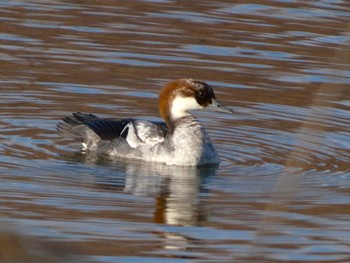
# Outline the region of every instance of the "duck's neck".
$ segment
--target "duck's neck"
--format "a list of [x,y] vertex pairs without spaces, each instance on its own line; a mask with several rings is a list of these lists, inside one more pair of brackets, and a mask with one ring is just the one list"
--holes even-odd
[[199,122],[197,118],[189,114],[189,115],[183,117],[178,119],[173,120],[169,119],[171,120],[167,123],[167,125],[171,134],[178,130],[188,130],[188,133],[191,133],[191,131],[198,130],[202,129],[201,123]]

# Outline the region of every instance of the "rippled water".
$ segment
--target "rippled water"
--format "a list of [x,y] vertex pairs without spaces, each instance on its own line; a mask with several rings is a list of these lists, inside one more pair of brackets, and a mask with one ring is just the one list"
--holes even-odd
[[[32,257],[37,262],[57,262],[101,262],[343,262],[350,261],[350,58],[350,6],[348,1],[337,0],[305,1],[205,1],[189,2],[165,0],[154,1],[4,1],[0,3],[0,179],[0,217],[3,233],[0,237],[1,260]],[[75,111],[90,112],[103,116],[145,118],[159,121],[156,98],[159,90],[166,81],[184,77],[199,78],[215,87],[218,99],[236,112],[233,116],[202,112],[197,114],[206,126],[221,156],[222,162],[219,167],[195,168],[169,167],[97,160],[80,153],[78,145],[57,135],[54,127],[62,117]],[[13,250],[5,249],[9,239]]]

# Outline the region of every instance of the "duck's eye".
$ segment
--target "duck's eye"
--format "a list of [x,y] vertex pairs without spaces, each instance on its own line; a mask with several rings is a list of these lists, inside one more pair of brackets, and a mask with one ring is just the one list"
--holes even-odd
[[198,90],[198,97],[201,98],[205,98],[207,94],[206,93],[204,90],[200,90],[199,92]]

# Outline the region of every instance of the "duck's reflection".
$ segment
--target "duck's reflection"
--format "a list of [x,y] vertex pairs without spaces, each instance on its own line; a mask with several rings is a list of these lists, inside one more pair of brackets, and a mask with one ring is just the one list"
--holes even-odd
[[204,167],[179,167],[141,163],[129,163],[125,165],[125,182],[124,191],[130,193],[137,195],[150,195],[155,196],[155,201],[154,222],[163,224],[189,226],[198,225],[205,219],[205,214],[200,203],[200,193],[204,191],[203,182],[204,180],[214,174],[216,170],[216,166]]
[[[84,154],[80,156],[82,162],[103,165],[98,167],[99,175],[94,175],[96,184],[99,187],[130,193],[134,195],[151,196],[155,196],[155,204],[153,222],[161,225],[156,232],[152,230],[153,235],[157,233],[164,243],[163,248],[168,251],[174,251],[175,255],[179,251],[185,251],[192,246],[196,239],[187,230],[181,227],[200,226],[207,220],[204,198],[206,190],[205,186],[208,179],[215,174],[218,166],[190,167],[166,166],[166,165],[142,163],[113,163],[90,156]],[[104,168],[108,169],[107,173]]]
[[[204,181],[216,173],[217,165],[213,166],[192,167],[170,166],[159,164],[155,164],[135,162],[113,162],[112,169],[116,169],[125,179],[121,182],[121,176],[116,176],[110,173],[103,173],[97,176],[95,180],[99,187],[111,188],[112,187],[136,195],[151,196],[155,196],[154,222],[162,224],[186,226],[192,226],[199,225],[206,220],[205,210],[204,206],[201,202],[200,194],[205,192]],[[106,164],[106,160],[85,154],[74,157],[79,158],[81,162],[92,164]],[[107,160],[107,164],[111,164],[111,160]]]
[[204,191],[203,180],[204,180],[215,173],[216,167],[171,167],[163,165],[129,164],[126,167],[126,178],[124,190],[132,193],[146,195],[155,194],[155,203],[154,222],[159,223],[173,225],[199,225],[205,218],[205,214],[200,203],[200,193]]

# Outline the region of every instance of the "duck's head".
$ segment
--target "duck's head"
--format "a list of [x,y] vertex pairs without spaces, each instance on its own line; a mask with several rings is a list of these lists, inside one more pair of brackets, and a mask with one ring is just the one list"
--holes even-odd
[[179,79],[166,84],[161,90],[159,96],[159,110],[162,117],[166,122],[169,128],[171,128],[173,123],[180,118],[190,115],[189,111],[194,110],[200,110],[204,109],[221,112],[232,113],[232,110],[222,105],[217,101],[212,87],[206,83],[201,81],[189,79]]

